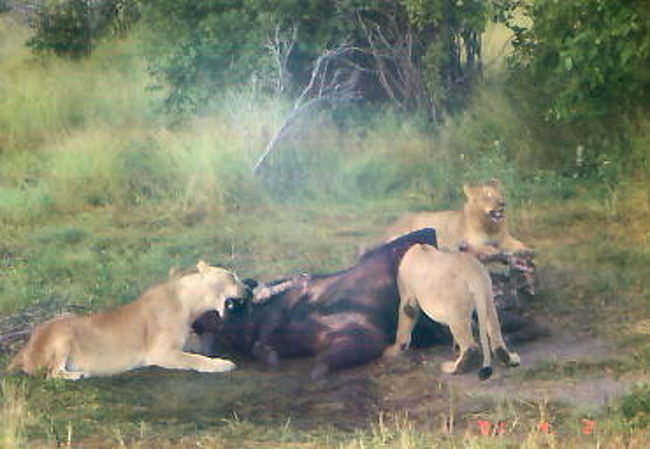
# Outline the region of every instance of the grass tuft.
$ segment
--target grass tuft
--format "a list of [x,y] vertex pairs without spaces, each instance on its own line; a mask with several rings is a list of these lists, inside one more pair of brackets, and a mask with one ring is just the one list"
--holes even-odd
[[1,403],[0,414],[0,420],[2,423],[2,428],[0,435],[1,447],[8,449],[15,449],[26,447],[27,439],[27,427],[30,421],[33,417],[29,410],[26,395],[24,383],[11,381],[7,379],[3,379],[0,384]]

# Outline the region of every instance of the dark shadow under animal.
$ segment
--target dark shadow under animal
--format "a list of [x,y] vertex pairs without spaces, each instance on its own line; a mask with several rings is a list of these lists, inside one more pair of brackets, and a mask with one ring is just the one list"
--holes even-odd
[[228,303],[223,321],[204,316],[195,323],[194,328],[197,333],[211,332],[217,340],[224,340],[237,351],[252,355],[270,367],[277,366],[281,358],[315,356],[317,361],[311,372],[312,379],[321,378],[331,371],[366,363],[381,356],[385,348],[395,340],[399,302],[397,283],[397,269],[406,251],[414,245],[422,243],[436,246],[435,230],[421,229],[373,249],[362,255],[357,264],[346,270],[328,275],[300,275],[263,285],[267,291],[279,290],[267,298]]
[[[224,319],[215,312],[207,312],[193,324],[194,331],[201,336],[203,348],[219,346],[218,353],[227,352],[229,356],[246,355],[251,356],[274,369],[282,358],[317,356],[311,375],[313,379],[323,377],[330,371],[366,363],[381,356],[385,348],[395,341],[400,298],[397,287],[397,270],[405,252],[417,243],[436,244],[435,230],[423,228],[380,246],[362,255],[357,264],[346,270],[328,275],[300,274],[258,286],[255,280],[244,280],[257,294],[244,301],[227,301]],[[515,311],[498,310],[503,334],[508,344],[532,340],[544,335],[546,330],[533,320]],[[452,341],[448,327],[439,324],[422,315],[415,327],[412,340],[412,347],[424,347]]]

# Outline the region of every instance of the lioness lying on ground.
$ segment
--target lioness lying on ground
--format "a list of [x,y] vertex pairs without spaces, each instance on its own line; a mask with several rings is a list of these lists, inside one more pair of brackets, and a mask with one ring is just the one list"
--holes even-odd
[[414,326],[421,310],[433,320],[449,326],[455,342],[460,347],[460,355],[456,361],[442,363],[443,372],[456,374],[467,371],[478,355],[478,348],[472,333],[472,315],[476,311],[478,320],[480,341],[483,353],[483,365],[479,372],[479,378],[483,380],[491,376],[491,350],[508,366],[517,366],[521,361],[516,353],[509,352],[502,337],[500,326],[492,296],[492,287],[489,274],[483,265],[468,253],[440,251],[429,245],[415,245],[406,252],[399,267],[397,279],[400,297],[396,343],[387,350],[387,355],[393,355],[409,347]]
[[385,235],[385,241],[389,241],[396,237],[420,228],[431,227],[437,230],[439,248],[455,250],[461,249],[468,249],[472,252],[487,255],[496,253],[500,251],[517,252],[532,251],[525,244],[511,236],[505,218],[505,208],[506,204],[501,183],[498,179],[492,179],[484,184],[476,186],[465,184],[463,188],[466,200],[462,209],[433,212],[412,213],[403,217],[390,226]]
[[112,375],[139,367],[154,365],[172,369],[186,369],[204,372],[222,372],[232,370],[235,366],[232,361],[183,352],[183,347],[193,321],[204,312],[215,309],[222,315],[227,298],[241,298],[250,293],[234,274],[222,268],[212,267],[201,261],[196,266],[197,272],[172,279],[149,289],[136,300],[112,311],[85,316],[65,314],[38,325],[33,332],[26,346],[17,354],[8,367],[9,372],[20,370],[31,376],[43,370],[48,378],[78,379],[89,376]]

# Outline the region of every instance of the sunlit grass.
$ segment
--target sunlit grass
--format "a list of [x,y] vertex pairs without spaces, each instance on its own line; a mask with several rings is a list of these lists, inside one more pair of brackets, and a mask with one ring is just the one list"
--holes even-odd
[[3,448],[10,449],[17,449],[25,446],[27,441],[27,427],[33,419],[27,402],[24,384],[3,379],[0,385],[0,422],[2,422],[0,433],[0,444]]
[[133,45],[129,40],[100,48],[92,59],[74,62],[46,56],[37,58],[29,54],[27,48],[22,45],[28,33],[8,17],[2,16],[0,20],[1,61],[3,70],[0,77],[0,148],[4,151],[24,151],[46,145],[53,139],[58,139],[79,129],[108,123],[116,129],[125,130],[146,122],[151,119],[150,100],[144,93],[149,81],[145,66],[132,50]]

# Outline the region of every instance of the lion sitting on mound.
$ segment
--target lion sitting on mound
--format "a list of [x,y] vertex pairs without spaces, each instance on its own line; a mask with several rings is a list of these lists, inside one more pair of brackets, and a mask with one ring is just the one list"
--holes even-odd
[[443,363],[442,368],[444,372],[454,374],[466,372],[474,362],[479,352],[472,331],[472,316],[475,311],[478,319],[479,334],[483,355],[483,364],[478,376],[482,381],[492,375],[491,358],[492,349],[506,366],[518,366],[521,358],[515,353],[509,352],[502,337],[501,328],[492,296],[492,283],[486,268],[472,256],[466,253],[438,251],[433,245],[414,245],[405,254],[399,267],[397,280],[400,297],[397,334],[395,344],[387,350],[387,355],[394,355],[409,348],[411,336],[421,309],[432,320],[449,326],[455,342],[460,347],[460,354],[456,361]]
[[453,250],[464,249],[476,254],[489,255],[504,251],[511,252],[531,252],[532,250],[511,235],[505,217],[505,211],[506,203],[501,182],[497,179],[492,179],[483,184],[476,186],[465,184],[463,188],[466,199],[462,209],[433,212],[412,213],[403,217],[390,226],[385,235],[385,241],[389,241],[396,237],[420,228],[431,227],[437,230],[439,248]]
[[[531,296],[535,295],[535,266],[533,261],[534,251],[510,234],[505,213],[506,203],[501,182],[497,179],[492,179],[482,184],[476,185],[464,184],[465,201],[462,209],[408,214],[395,222],[386,232],[385,237],[391,238],[421,227],[433,227],[437,232],[440,249],[455,251],[459,250],[471,253],[487,266],[493,281],[494,295],[499,311],[519,307],[519,290]],[[534,333],[527,336],[521,335],[523,339],[531,339]],[[548,331],[540,329],[539,336],[544,335]]]
[[196,272],[175,278],[151,288],[136,300],[112,311],[85,316],[79,316],[67,313],[40,324],[34,330],[26,346],[17,354],[8,367],[9,372],[21,371],[32,376],[43,371],[48,378],[80,379],[84,377],[116,374],[135,368],[154,365],[166,368],[194,370],[204,372],[222,372],[234,369],[235,365],[229,360],[207,357],[186,352],[182,349],[189,334],[191,325],[197,317],[210,310],[217,310],[223,317],[224,305],[228,298],[241,298],[250,293],[234,274],[222,268],[212,267],[201,261],[196,266]]

